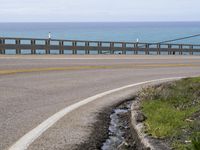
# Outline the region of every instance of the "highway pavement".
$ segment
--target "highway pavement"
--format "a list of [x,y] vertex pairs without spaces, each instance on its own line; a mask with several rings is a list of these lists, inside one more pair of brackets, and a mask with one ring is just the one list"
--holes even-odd
[[74,148],[78,144],[86,140],[91,132],[91,126],[96,120],[96,115],[106,107],[111,106],[122,101],[133,94],[143,86],[140,85],[111,92],[95,98],[96,99],[78,107],[67,113],[57,120],[43,132],[39,136],[28,141],[27,137],[23,139],[22,143],[19,142],[22,137],[40,125],[46,120],[58,112],[75,104],[95,95],[128,85],[151,80],[176,77],[187,77],[200,75],[200,56],[122,56],[124,55],[112,56],[108,55],[90,56],[79,55],[75,56],[46,56],[16,56],[0,55],[0,150],[11,149],[18,141],[22,146],[24,141],[28,143],[27,149],[35,150],[42,149],[47,150],[62,149],[69,150]]

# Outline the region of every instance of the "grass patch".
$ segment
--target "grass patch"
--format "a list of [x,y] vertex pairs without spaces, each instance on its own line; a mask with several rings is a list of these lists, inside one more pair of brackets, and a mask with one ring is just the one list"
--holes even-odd
[[195,133],[192,138],[192,142],[191,147],[186,148],[189,149],[196,150],[200,150],[200,132],[196,133]]
[[169,104],[168,103],[157,100],[151,102],[143,104],[143,111],[147,117],[148,118],[146,122],[148,128],[148,132],[152,134],[151,135],[158,138],[162,138],[172,136],[178,134],[178,129],[182,127],[187,126],[187,122],[184,120],[188,117],[193,113],[195,112],[195,109],[183,110],[180,111],[175,109],[174,107]]
[[189,147],[191,148],[194,143],[198,143],[197,140],[193,143],[192,136],[200,131],[200,76],[195,78],[187,78],[182,80],[164,84],[154,87],[150,87],[142,91],[139,95],[139,97],[142,101],[141,108],[142,108],[142,112],[146,115],[147,119],[145,122],[146,126],[146,130],[148,134],[156,138],[168,139],[173,147],[173,148],[182,150]]

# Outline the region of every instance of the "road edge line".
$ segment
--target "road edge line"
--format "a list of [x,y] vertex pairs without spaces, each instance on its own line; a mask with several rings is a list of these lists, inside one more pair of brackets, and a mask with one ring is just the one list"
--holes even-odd
[[186,77],[172,77],[170,78],[165,78],[140,82],[133,84],[128,85],[118,88],[101,93],[85,99],[81,101],[66,107],[53,115],[44,121],[36,127],[27,133],[23,136],[11,146],[8,150],[26,150],[37,138],[41,136],[44,132],[55,124],[66,115],[71,112],[79,108],[80,107],[85,105],[97,99],[113,93],[123,90],[133,87],[150,83],[164,81],[176,80],[181,79]]

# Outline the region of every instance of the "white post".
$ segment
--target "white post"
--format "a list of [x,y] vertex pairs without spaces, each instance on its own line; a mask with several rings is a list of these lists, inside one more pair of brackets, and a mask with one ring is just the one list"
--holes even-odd
[[49,32],[48,37],[50,40],[51,38],[51,32]]

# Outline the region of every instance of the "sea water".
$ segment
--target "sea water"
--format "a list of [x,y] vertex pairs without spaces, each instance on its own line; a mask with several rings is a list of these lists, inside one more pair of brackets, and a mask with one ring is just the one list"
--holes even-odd
[[[56,39],[79,40],[92,40],[107,41],[136,42],[137,39],[139,39],[139,42],[158,42],[177,38],[196,34],[200,34],[200,22],[124,22],[122,23],[118,22],[106,23],[100,22],[102,23],[0,23],[0,37],[10,37],[33,38],[48,38],[48,33],[51,32],[52,38]],[[188,39],[186,40],[178,41],[175,43],[196,44],[200,44],[200,36],[195,38]],[[12,54],[13,52],[9,52]],[[26,53],[26,51],[23,52]]]

